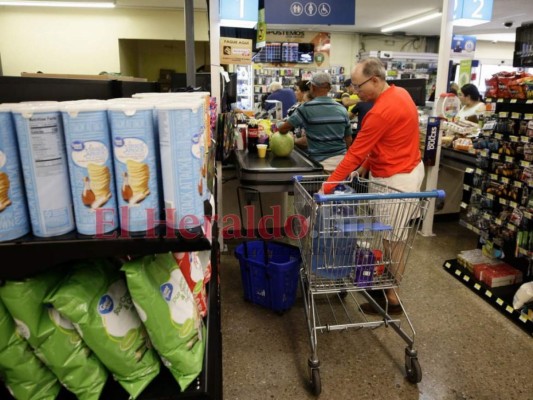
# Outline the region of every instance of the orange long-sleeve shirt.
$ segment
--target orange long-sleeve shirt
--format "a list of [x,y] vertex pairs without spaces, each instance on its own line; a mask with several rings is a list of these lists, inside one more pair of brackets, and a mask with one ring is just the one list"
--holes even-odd
[[[345,180],[348,175],[364,162],[364,166],[371,172],[374,177],[388,177],[400,173],[409,173],[418,165],[421,159],[421,154],[419,148],[419,130],[417,109],[410,95],[405,89],[392,85],[381,94],[365,117],[363,125],[356,138],[343,159],[328,179],[327,182],[337,182]],[[331,192],[335,185],[325,185],[325,193]]]

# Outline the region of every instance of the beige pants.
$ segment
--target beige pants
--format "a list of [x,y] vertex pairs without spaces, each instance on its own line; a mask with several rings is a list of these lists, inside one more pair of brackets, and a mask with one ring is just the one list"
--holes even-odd
[[324,172],[329,175],[330,174],[335,170],[339,163],[343,160],[344,156],[345,155],[338,155],[326,159],[320,162],[324,169]]

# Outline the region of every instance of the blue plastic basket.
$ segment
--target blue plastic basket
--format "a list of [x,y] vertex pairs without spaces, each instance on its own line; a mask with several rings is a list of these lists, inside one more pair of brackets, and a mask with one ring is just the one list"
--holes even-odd
[[298,284],[299,269],[301,262],[300,248],[288,244],[277,242],[251,241],[240,244],[235,250],[235,255],[239,261],[245,300],[281,313],[291,308],[295,301]]

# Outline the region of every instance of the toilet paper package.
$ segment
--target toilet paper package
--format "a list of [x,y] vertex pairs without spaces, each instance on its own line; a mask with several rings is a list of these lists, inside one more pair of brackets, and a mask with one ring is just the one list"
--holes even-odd
[[158,374],[160,369],[159,361],[133,303],[123,275],[115,266],[104,260],[96,260],[77,263],[69,268],[65,278],[46,299],[62,315],[72,321],[85,342],[112,374],[114,378],[130,395],[132,399],[136,399]]
[[160,151],[162,171],[164,203],[165,203],[167,224],[174,229],[186,229],[204,225],[204,197],[205,181],[202,173],[204,150],[204,143],[203,139],[204,129],[202,119],[203,101],[196,99],[192,99],[185,102],[175,101],[155,105],[158,112]]
[[118,213],[116,196],[111,144],[107,116],[107,106],[105,101],[81,101],[77,102],[69,102],[60,106],[64,128],[71,186],[76,222],[77,231],[81,234],[88,235],[102,234],[115,230],[118,226]]
[[153,120],[153,107],[147,104],[130,102],[122,103],[116,102],[108,106],[108,113],[113,147],[115,174],[121,229],[133,232],[145,231],[154,227],[154,221],[158,221],[160,217],[160,209],[158,179],[158,154],[159,149],[156,142]]
[[44,237],[58,236],[70,232],[75,228],[71,195],[68,174],[68,164],[63,134],[63,128],[57,103],[22,103],[12,107],[12,112],[14,118],[28,208],[32,231],[35,236]]
[[23,236],[30,232],[29,219],[27,213],[26,199],[23,186],[22,173],[18,152],[15,128],[12,120],[11,107],[0,104],[0,242],[12,240]]

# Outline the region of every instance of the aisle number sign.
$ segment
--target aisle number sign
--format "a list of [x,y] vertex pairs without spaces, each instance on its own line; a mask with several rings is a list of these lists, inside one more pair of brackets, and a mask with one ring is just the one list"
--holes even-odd
[[258,0],[220,0],[220,11],[219,13],[221,26],[249,28],[253,28],[257,25],[259,8]]
[[251,64],[252,48],[252,40],[250,39],[231,38],[227,37],[220,37],[220,64]]
[[265,18],[267,24],[303,24],[326,25],[334,24],[337,25],[355,25],[355,0],[269,0],[265,2]]
[[493,0],[454,0],[453,25],[462,26],[473,26],[485,23],[490,22],[492,18]]

